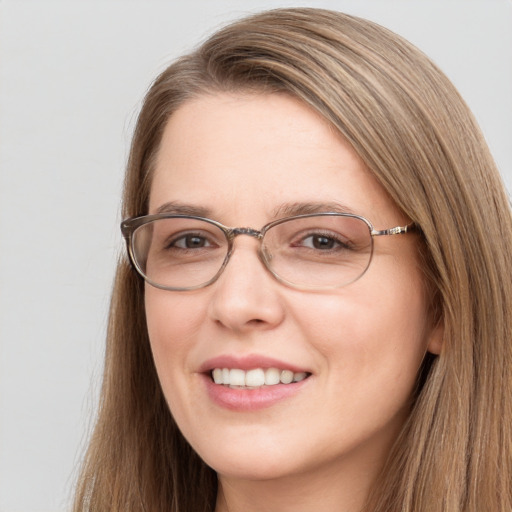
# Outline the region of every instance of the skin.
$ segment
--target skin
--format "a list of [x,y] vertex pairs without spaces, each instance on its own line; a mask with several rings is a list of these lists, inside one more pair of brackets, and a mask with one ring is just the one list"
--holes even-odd
[[[146,285],[146,310],[149,334],[158,374],[167,400],[180,429],[199,455],[219,473],[218,511],[316,511],[320,502],[324,511],[358,512],[408,413],[412,389],[425,352],[439,353],[442,331],[430,325],[426,290],[416,254],[417,237],[410,235],[376,237],[373,260],[365,276],[345,288],[318,292],[294,290],[274,280],[257,258],[257,240],[244,236],[236,238],[235,251],[222,276],[211,286],[195,291],[169,292]],[[172,201],[209,209],[210,217],[229,226],[249,226],[257,229],[274,219],[275,209],[289,202],[338,202],[370,220],[378,230],[409,223],[349,146],[313,111],[287,95],[218,94],[201,96],[184,104],[170,119],[162,139],[150,195],[150,213]],[[239,412],[220,407],[209,398],[199,368],[209,358],[224,355],[266,355],[308,370],[312,374],[297,394],[262,410]]]

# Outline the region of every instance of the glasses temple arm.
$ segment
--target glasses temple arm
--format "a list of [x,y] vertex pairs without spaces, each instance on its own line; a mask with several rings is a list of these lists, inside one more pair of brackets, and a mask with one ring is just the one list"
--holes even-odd
[[379,230],[371,229],[371,235],[374,236],[395,235],[400,234],[404,234],[415,231],[419,230],[418,226],[414,222],[405,226],[399,226],[383,230]]

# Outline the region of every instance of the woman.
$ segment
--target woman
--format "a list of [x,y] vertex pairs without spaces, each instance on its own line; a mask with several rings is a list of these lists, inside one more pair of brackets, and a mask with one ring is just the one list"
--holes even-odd
[[512,333],[508,316],[512,306],[512,223],[509,203],[491,157],[472,115],[448,80],[423,54],[399,37],[368,21],[324,10],[288,9],[259,14],[228,26],[163,72],[148,92],[134,135],[125,184],[123,229],[132,262],[120,261],[112,303],[101,407],[76,499],[75,510],[132,510],[217,511],[284,510],[502,512],[511,510]]

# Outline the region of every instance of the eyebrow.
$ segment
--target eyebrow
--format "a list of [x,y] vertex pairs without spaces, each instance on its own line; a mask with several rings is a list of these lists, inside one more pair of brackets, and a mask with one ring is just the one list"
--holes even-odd
[[284,203],[273,210],[273,217],[276,219],[284,217],[300,215],[327,212],[346,213],[355,214],[352,210],[343,204],[336,202],[295,202],[293,203]]
[[[284,203],[280,205],[272,210],[272,220],[293,216],[326,212],[346,213],[355,214],[352,210],[343,204],[336,202],[295,202],[291,203]],[[201,217],[213,219],[214,217],[213,211],[208,207],[183,203],[176,201],[171,201],[165,203],[156,209],[155,213],[159,214],[166,213],[164,214],[184,215]]]
[[194,205],[183,203],[176,201],[172,201],[162,204],[156,211],[157,214],[165,213],[179,215],[184,215],[201,217],[210,218],[212,217],[212,212],[209,208],[201,206]]

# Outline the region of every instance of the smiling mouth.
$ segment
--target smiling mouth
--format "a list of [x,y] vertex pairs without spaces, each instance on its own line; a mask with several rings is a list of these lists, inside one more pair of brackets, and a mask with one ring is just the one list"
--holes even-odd
[[309,372],[294,372],[290,370],[283,370],[276,368],[257,368],[246,371],[235,368],[214,368],[210,374],[212,379],[215,384],[226,386],[235,389],[245,389],[250,390],[259,389],[268,386],[272,386],[280,384],[292,384],[303,381],[311,375]]

